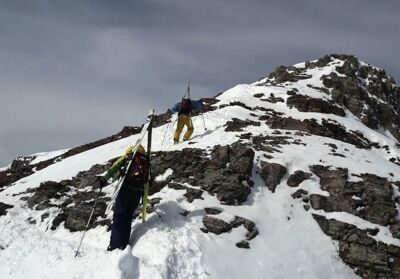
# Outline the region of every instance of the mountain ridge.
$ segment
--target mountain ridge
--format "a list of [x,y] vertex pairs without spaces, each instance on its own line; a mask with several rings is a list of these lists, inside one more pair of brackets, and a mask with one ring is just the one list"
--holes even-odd
[[[49,254],[54,261],[72,268],[71,275],[81,277],[99,277],[94,267],[113,277],[156,278],[220,278],[228,275],[233,278],[270,276],[274,278],[320,278],[322,273],[327,278],[397,278],[400,273],[400,229],[398,212],[400,197],[400,153],[398,129],[399,125],[400,91],[394,80],[382,70],[360,61],[354,56],[333,54],[314,61],[279,67],[268,76],[252,84],[238,85],[212,98],[202,99],[207,103],[205,115],[207,130],[203,126],[201,116],[194,115],[195,133],[190,141],[174,146],[170,140],[163,141],[163,136],[173,134],[173,118],[169,112],[157,116],[154,131],[153,173],[156,178],[151,194],[148,222],[142,225],[136,213],[131,243],[133,247],[117,253],[100,252],[107,241],[108,234],[104,231],[110,223],[110,216],[105,216],[104,211],[113,187],[107,187],[96,211],[82,260],[94,265],[87,275],[73,262],[56,252]],[[41,157],[17,160],[6,170],[0,171],[0,179],[20,170],[23,177],[14,176],[12,183],[0,183],[0,224],[36,233],[39,239],[51,242],[63,236],[62,250],[71,254],[78,235],[74,233],[83,229],[99,184],[95,174],[103,173],[125,148],[135,140],[136,133],[83,146],[48,159],[44,169],[29,164]],[[6,243],[0,242],[4,265],[16,260],[11,254],[21,248],[22,243],[11,236],[16,235],[7,229]],[[97,253],[102,260],[111,257],[110,272],[89,260]],[[2,267],[4,272],[16,278],[21,275],[17,269]],[[155,242],[161,243],[162,256],[150,257],[152,249],[160,251]],[[229,265],[240,260],[247,271]],[[31,267],[19,256],[16,261],[24,263],[21,272]],[[45,270],[57,278],[56,273],[49,265]],[[53,248],[42,247],[43,253]],[[213,248],[221,254],[216,257]]]

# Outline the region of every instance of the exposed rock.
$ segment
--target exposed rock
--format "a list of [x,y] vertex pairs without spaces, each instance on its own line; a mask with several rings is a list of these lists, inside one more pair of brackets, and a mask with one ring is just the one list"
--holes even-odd
[[307,191],[303,189],[300,189],[295,192],[290,195],[295,199],[298,199],[303,197],[307,195],[308,193]]
[[12,205],[10,205],[0,202],[0,216],[6,215],[8,210],[9,209],[15,207]]
[[184,195],[187,199],[189,203],[191,203],[196,199],[202,199],[203,201],[202,195],[203,191],[201,190],[191,188],[187,188],[186,191],[186,193]]
[[210,232],[214,233],[218,235],[230,231],[234,228],[236,228],[243,225],[247,231],[246,235],[246,239],[241,241],[242,245],[247,247],[240,247],[236,244],[239,248],[250,248],[248,241],[254,239],[259,233],[258,229],[255,224],[255,223],[248,219],[239,216],[235,216],[234,220],[229,223],[214,217],[207,216],[203,217],[204,228],[200,229],[206,233]]
[[248,106],[243,103],[238,101],[233,101],[235,102],[231,102],[228,104],[224,104],[219,106],[220,109],[228,106],[240,106],[248,110],[252,110],[252,108]]
[[229,224],[222,220],[214,217],[206,216],[204,217],[203,218],[203,224],[207,230],[207,232],[210,232],[218,235],[222,233],[230,231],[232,227]]
[[346,128],[339,124],[330,120],[322,119],[322,125],[317,123],[316,119],[309,119],[301,120],[290,118],[270,117],[267,121],[268,126],[273,129],[299,130],[300,131],[307,132],[311,134],[331,138],[352,144],[356,146],[356,147],[368,149],[371,147],[371,142],[366,138],[359,132],[355,131],[347,131]]
[[223,126],[226,126],[225,131],[228,132],[239,132],[244,130],[242,129],[248,126],[260,126],[260,122],[253,121],[249,120],[243,120],[236,118],[232,118],[232,121],[227,121],[225,125]]
[[243,248],[248,249],[250,248],[249,242],[248,242],[244,240],[241,241],[237,243],[236,242],[236,246],[239,248]]
[[260,98],[264,96],[264,93],[257,93],[253,95],[255,96],[253,97]]
[[272,92],[269,97],[270,98],[261,99],[261,101],[264,101],[272,103],[285,102],[283,98],[281,97],[275,97],[275,96]]
[[298,94],[292,95],[287,100],[286,104],[290,107],[294,107],[293,106],[297,109],[302,112],[314,112],[328,114],[332,114],[344,117],[346,115],[345,111],[340,107],[336,105],[333,101],[326,101],[321,99],[308,97],[303,95]]
[[352,225],[348,224],[332,219],[326,219],[325,217],[313,214],[314,219],[317,221],[324,233],[339,241],[339,255],[347,264],[356,269],[356,273],[363,278],[388,278],[392,279],[399,278],[399,269],[394,267],[400,259],[400,247],[397,247],[379,242],[379,243],[369,236],[369,232],[361,230]]
[[300,171],[302,170],[297,170],[288,178],[287,185],[291,187],[296,187],[300,184],[305,180],[311,177],[312,175],[311,173]]
[[254,155],[254,151],[245,145],[238,142],[228,146],[215,146],[211,154],[211,158],[208,158],[204,151],[197,149],[192,149],[186,148],[181,151],[163,152],[156,153],[153,160],[153,173],[155,177],[163,173],[169,168],[173,169],[173,174],[167,179],[166,184],[173,180],[176,183],[187,183],[194,186],[200,186],[202,190],[206,190],[211,194],[216,194],[218,199],[224,203],[232,205],[246,201],[249,194],[251,192],[249,187],[253,184],[251,177]]
[[289,82],[295,82],[299,80],[312,78],[310,77],[312,76],[305,74],[304,69],[297,68],[292,66],[288,67],[281,65],[276,68],[273,72],[269,74],[268,79],[265,83],[266,84],[270,84],[275,85],[284,83]]
[[361,120],[364,124],[373,129],[377,129],[381,126],[388,130],[400,141],[400,134],[399,130],[400,124],[400,91],[392,78],[388,77],[384,71],[368,65],[361,65],[356,57],[352,56],[343,56],[337,59],[343,60],[345,64],[336,67],[336,71],[346,76],[339,76],[334,72],[321,77],[323,83],[326,87],[331,88],[331,95],[334,100],[340,104],[342,104]]
[[274,193],[276,188],[279,183],[280,183],[282,178],[283,178],[287,171],[287,169],[283,166],[279,164],[275,163],[270,163],[262,161],[261,164],[261,169],[262,173],[261,174],[266,186]]
[[374,223],[386,226],[394,223],[394,219],[397,214],[396,206],[393,198],[393,189],[390,182],[385,178],[380,177],[370,174],[360,174],[361,182],[351,182],[347,181],[348,177],[348,173],[347,169],[333,169],[323,166],[313,166],[310,168],[320,179],[321,189],[329,192],[330,196],[327,197],[314,194],[310,196],[310,204],[315,209],[322,209],[328,212],[337,211],[344,211],[355,215]]
[[396,224],[391,225],[389,228],[391,232],[393,237],[398,238],[400,239],[400,223],[396,223]]
[[205,212],[209,215],[217,215],[221,213],[222,211],[221,209],[215,208],[205,208]]

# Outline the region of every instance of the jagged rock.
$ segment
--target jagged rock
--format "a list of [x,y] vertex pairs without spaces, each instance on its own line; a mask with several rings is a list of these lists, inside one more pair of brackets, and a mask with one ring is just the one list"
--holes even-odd
[[253,97],[260,98],[264,96],[264,93],[257,93],[253,95],[255,96]]
[[261,169],[262,173],[261,174],[266,186],[274,193],[277,186],[288,170],[283,166],[279,164],[275,163],[270,163],[262,161],[261,164]]
[[227,123],[223,126],[226,126],[225,131],[228,132],[240,132],[244,130],[242,129],[248,126],[260,126],[260,122],[253,121],[249,120],[243,120],[236,118],[232,118],[232,121],[227,121]]
[[13,205],[9,205],[2,202],[0,202],[0,216],[6,215],[8,210],[9,209],[14,207]]
[[[325,75],[321,77],[324,85],[329,88],[332,88],[331,95],[334,100],[340,104],[342,104],[361,120],[364,124],[373,129],[377,129],[381,126],[388,130],[399,140],[400,136],[399,128],[400,126],[400,117],[399,113],[400,109],[400,92],[393,79],[389,78],[384,71],[367,65],[361,65],[356,57],[352,56],[342,56],[340,59],[344,61],[343,65],[335,67],[337,72],[344,75],[339,77],[335,72]],[[383,104],[380,100],[384,101]]]
[[336,105],[333,101],[325,101],[321,99],[317,98],[313,98],[306,96],[298,94],[293,94],[286,101],[288,107],[294,107],[302,112],[314,112],[328,114],[332,114],[344,117],[346,115],[345,111],[340,107]]
[[305,180],[311,177],[313,175],[310,173],[304,172],[300,170],[296,170],[293,174],[289,176],[287,183],[288,186],[292,187],[296,187],[300,184]]
[[248,106],[243,103],[238,101],[233,101],[235,102],[231,102],[228,104],[224,104],[219,106],[220,109],[228,106],[240,106],[248,110],[252,110],[252,108]]

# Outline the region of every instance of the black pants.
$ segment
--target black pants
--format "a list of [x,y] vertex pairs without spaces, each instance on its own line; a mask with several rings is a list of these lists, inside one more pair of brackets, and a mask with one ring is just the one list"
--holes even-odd
[[123,185],[120,190],[115,203],[110,244],[108,248],[109,250],[113,250],[117,248],[124,249],[129,243],[130,234],[131,230],[132,217],[135,210],[139,204],[142,196],[142,191],[134,190],[130,189],[125,185]]

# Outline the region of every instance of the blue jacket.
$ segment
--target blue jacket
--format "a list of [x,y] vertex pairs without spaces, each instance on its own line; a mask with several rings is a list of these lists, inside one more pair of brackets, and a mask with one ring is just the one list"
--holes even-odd
[[[193,101],[192,99],[191,104],[192,102],[192,110],[196,110],[200,109],[204,107],[203,103],[200,101]],[[180,106],[181,103],[178,103],[176,104],[172,107],[171,112],[174,113],[179,112]]]

